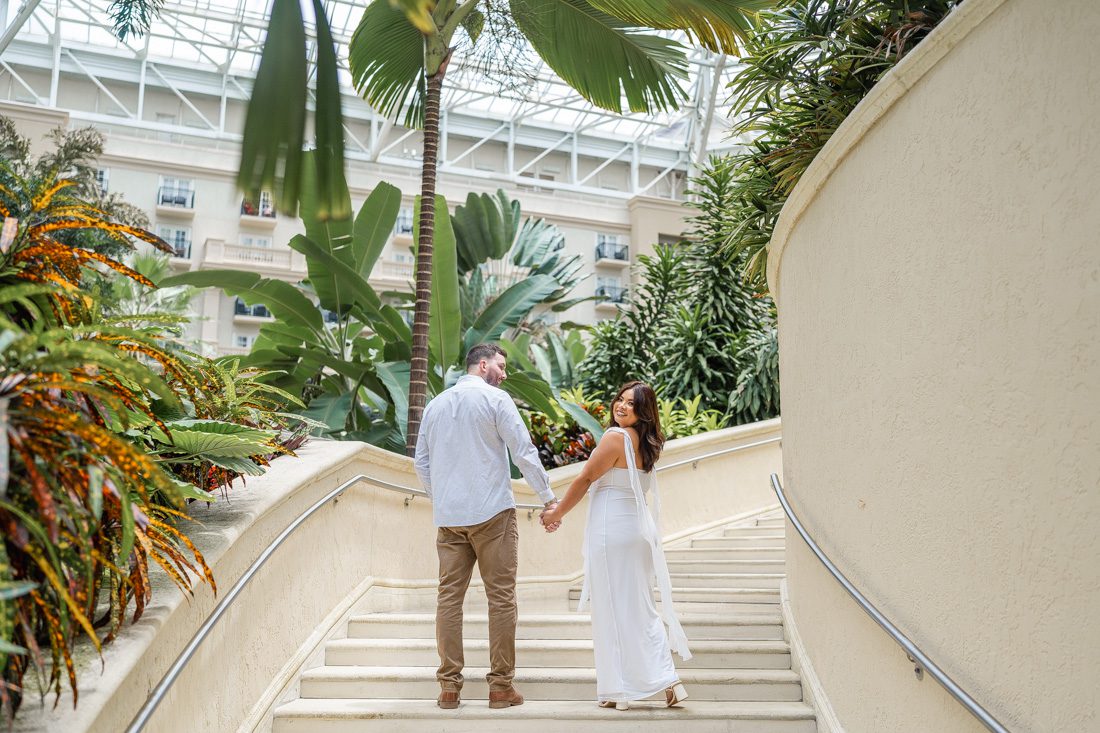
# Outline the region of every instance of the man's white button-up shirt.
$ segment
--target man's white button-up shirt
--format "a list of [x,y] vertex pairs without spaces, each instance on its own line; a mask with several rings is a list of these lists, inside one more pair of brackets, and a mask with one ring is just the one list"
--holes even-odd
[[438,527],[469,526],[486,521],[504,510],[515,507],[507,453],[544,504],[554,499],[548,475],[542,466],[527,429],[511,397],[504,390],[491,386],[478,376],[465,374],[456,384],[433,399],[425,409],[418,435],[415,457],[415,468],[423,487],[433,502],[434,523]]

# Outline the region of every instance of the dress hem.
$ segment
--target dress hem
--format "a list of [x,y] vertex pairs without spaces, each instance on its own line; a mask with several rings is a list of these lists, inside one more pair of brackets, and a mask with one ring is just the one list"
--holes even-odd
[[680,678],[677,676],[670,679],[667,684],[663,684],[652,691],[648,692],[628,693],[622,693],[610,695],[597,696],[597,702],[631,702],[643,700],[662,692],[670,687],[680,683]]

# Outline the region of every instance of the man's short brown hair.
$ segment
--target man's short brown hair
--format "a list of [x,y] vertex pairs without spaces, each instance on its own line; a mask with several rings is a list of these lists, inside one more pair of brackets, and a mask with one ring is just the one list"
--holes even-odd
[[471,348],[467,353],[465,362],[467,371],[474,367],[483,359],[488,360],[492,358],[496,355],[506,356],[505,352],[497,344],[489,343],[479,343]]

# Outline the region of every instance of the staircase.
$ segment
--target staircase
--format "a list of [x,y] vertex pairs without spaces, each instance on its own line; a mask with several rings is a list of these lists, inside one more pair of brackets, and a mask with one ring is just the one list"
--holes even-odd
[[812,708],[803,702],[800,678],[791,669],[790,650],[784,639],[778,589],[785,570],[783,517],[771,514],[704,533],[666,550],[676,605],[694,656],[688,663],[673,657],[690,697],[680,708],[664,708],[663,697],[635,704],[627,711],[597,708],[589,616],[573,613],[581,588],[572,588],[558,607],[532,612],[521,603],[517,637],[516,686],[527,699],[523,706],[493,711],[487,707],[487,615],[465,612],[466,677],[459,710],[442,710],[437,707],[434,613],[372,613],[352,617],[345,638],[327,642],[324,666],[306,671],[300,678],[300,698],[276,709],[272,733],[367,733],[371,731],[476,732],[632,731],[644,722],[646,732],[817,733]]

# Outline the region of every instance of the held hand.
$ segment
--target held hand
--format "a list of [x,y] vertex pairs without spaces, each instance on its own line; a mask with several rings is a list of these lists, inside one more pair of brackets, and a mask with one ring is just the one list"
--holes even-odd
[[540,522],[549,533],[555,531],[561,526],[562,514],[557,507],[559,506],[556,502],[552,504],[540,514]]

